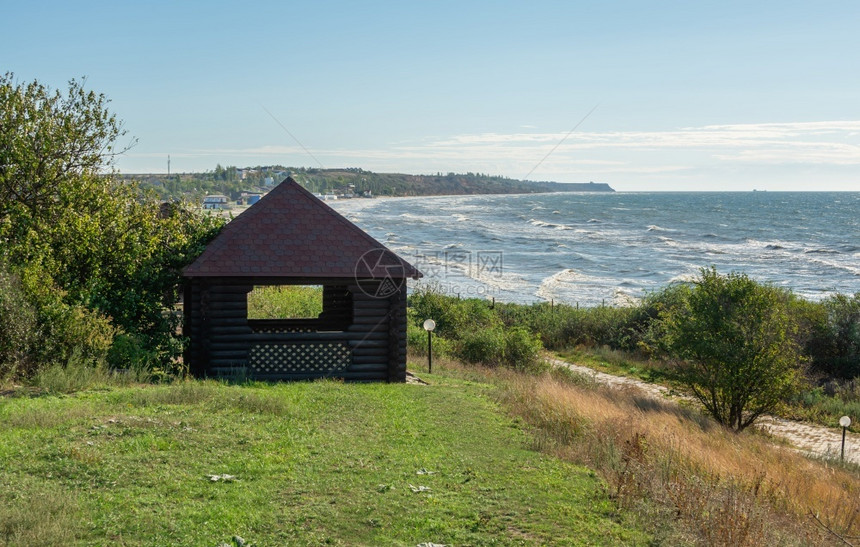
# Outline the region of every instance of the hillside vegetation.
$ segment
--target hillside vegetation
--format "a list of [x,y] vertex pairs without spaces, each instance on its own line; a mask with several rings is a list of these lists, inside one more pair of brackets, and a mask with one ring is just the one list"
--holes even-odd
[[187,198],[198,202],[206,194],[223,194],[237,200],[243,192],[267,190],[266,179],[275,185],[290,176],[313,192],[321,193],[340,192],[354,192],[359,195],[388,196],[420,196],[443,195],[533,193],[550,192],[610,192],[615,191],[605,183],[577,183],[535,182],[477,173],[454,174],[414,175],[391,173],[376,173],[358,168],[332,169],[274,166],[259,166],[242,170],[232,166],[224,168],[219,165],[214,170],[202,173],[187,173],[167,175],[125,174],[124,178],[156,192],[164,199]]

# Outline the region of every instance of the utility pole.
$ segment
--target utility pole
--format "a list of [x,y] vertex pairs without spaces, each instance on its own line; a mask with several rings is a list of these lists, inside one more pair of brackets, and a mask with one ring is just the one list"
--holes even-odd
[[168,155],[167,166],[167,172],[168,178],[170,175],[170,155]]

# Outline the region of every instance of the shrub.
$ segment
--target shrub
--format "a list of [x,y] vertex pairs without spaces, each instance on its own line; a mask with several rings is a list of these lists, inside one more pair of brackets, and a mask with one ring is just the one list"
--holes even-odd
[[127,333],[123,333],[116,336],[107,354],[107,362],[112,368],[133,371],[145,370],[155,366],[158,360],[158,356],[156,352],[148,348],[148,345],[141,335]]
[[[427,339],[427,331],[410,320],[407,324],[407,344],[410,351],[422,356],[427,355],[428,344]],[[439,336],[434,331],[432,345],[434,355],[454,355],[453,342],[446,338]]]
[[532,334],[524,328],[520,327],[515,327],[505,331],[504,342],[504,362],[513,368],[521,370],[527,370],[534,369],[541,361],[540,356],[542,348],[540,337]]
[[485,300],[477,299],[467,299],[463,300],[442,294],[437,286],[430,285],[417,289],[409,298],[409,305],[412,310],[414,320],[419,326],[425,319],[433,319],[436,324],[436,333],[441,336],[449,337],[453,339],[459,338],[461,332],[471,329],[498,326],[501,322]]
[[39,335],[36,310],[27,299],[19,278],[7,270],[4,264],[0,263],[0,378],[11,377],[28,374],[34,366],[34,352],[37,346]]
[[506,343],[504,330],[500,327],[495,328],[472,330],[466,333],[461,337],[457,352],[458,357],[470,363],[481,363],[490,366],[498,366],[504,364]]
[[667,318],[669,348],[678,359],[681,376],[696,397],[717,421],[730,428],[740,431],[752,424],[759,416],[774,409],[798,392],[802,380],[802,372],[797,364],[803,361],[796,342],[797,322],[787,311],[785,292],[773,287],[759,284],[743,274],[720,275],[712,268],[702,270],[684,305]]
[[824,304],[827,311],[827,326],[829,338],[832,342],[832,355],[830,363],[830,367],[833,373],[844,378],[852,378],[860,375],[860,293],[855,293],[852,297],[845,295],[838,294],[826,300]]
[[77,361],[90,363],[96,365],[105,361],[116,331],[108,318],[95,311],[79,305],[70,306],[58,300],[39,309],[39,320],[43,337],[40,349],[40,359],[42,363],[64,364],[74,357]]

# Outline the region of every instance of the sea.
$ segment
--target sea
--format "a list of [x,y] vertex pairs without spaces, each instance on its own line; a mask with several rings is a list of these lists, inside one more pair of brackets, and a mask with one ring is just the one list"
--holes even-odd
[[672,283],[693,280],[703,268],[714,266],[720,273],[741,272],[758,281],[784,287],[805,298],[818,301],[835,293],[852,294],[860,292],[860,192],[728,192],[652,193],[618,192],[614,193],[568,193],[385,198],[340,200],[327,203],[424,273],[422,281],[410,283],[410,289],[430,285],[449,294],[521,303],[550,302],[584,306],[628,305]]

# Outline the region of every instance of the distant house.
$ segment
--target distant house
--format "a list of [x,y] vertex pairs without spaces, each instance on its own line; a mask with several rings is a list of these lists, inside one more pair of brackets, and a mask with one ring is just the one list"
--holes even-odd
[[263,192],[243,192],[241,195],[243,200],[249,205],[252,205],[258,202],[264,194]]
[[204,197],[203,204],[203,209],[216,210],[225,209],[229,207],[229,197],[222,195],[209,195]]

